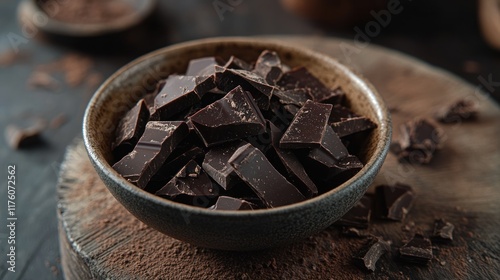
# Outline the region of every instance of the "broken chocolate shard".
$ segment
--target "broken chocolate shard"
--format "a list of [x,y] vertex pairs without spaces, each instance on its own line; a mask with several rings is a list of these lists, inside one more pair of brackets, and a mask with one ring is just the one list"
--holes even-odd
[[213,76],[205,77],[170,75],[167,79],[161,91],[156,95],[154,103],[154,112],[151,117],[152,120],[165,120],[184,110],[189,108],[199,102],[204,94],[215,87]]
[[413,163],[426,164],[430,162],[437,150],[441,148],[442,137],[443,133],[441,129],[432,122],[425,119],[415,119],[417,120],[409,121],[401,126],[401,136],[398,142],[391,147],[391,151],[396,153],[400,161],[406,161]]
[[440,110],[436,114],[436,118],[439,122],[447,124],[450,123],[455,123],[463,121],[467,121],[476,120],[478,113],[478,106],[474,101],[470,100],[463,99],[458,101]]
[[365,195],[340,219],[334,224],[347,227],[351,227],[364,229],[368,228],[370,220],[372,204],[371,198]]
[[218,65],[222,65],[223,63],[222,59],[221,59],[217,57],[205,57],[201,58],[195,59],[190,60],[188,67],[186,71],[186,76],[209,76],[214,74],[215,72],[215,66]]
[[292,122],[283,135],[282,139],[280,141],[280,148],[289,149],[314,148],[320,146],[325,132],[332,107],[332,105],[319,103],[308,100],[295,116]]
[[296,203],[305,200],[305,197],[300,193],[296,187],[286,180],[272,165],[261,151],[250,144],[246,144],[238,149],[228,161],[241,179],[250,186],[264,203],[270,208]]
[[406,216],[410,210],[414,200],[415,195],[412,188],[408,185],[397,183],[394,185],[381,185],[377,186],[375,190],[376,200],[377,213],[380,218],[388,219],[398,221],[402,221]]
[[191,116],[190,120],[199,135],[203,141],[206,147],[221,143],[243,138],[249,136],[259,134],[265,130],[265,120],[263,116],[250,94],[238,86],[230,92],[223,98],[203,108]]
[[190,160],[169,182],[155,193],[157,195],[167,197],[174,200],[179,197],[182,200],[186,200],[186,197],[192,198],[197,197],[214,197],[218,195],[219,191],[213,184],[209,177],[198,164],[194,160]]
[[360,116],[344,106],[338,105],[333,106],[331,114],[330,113],[329,123],[332,127],[339,137],[345,137],[353,134],[371,129],[376,127],[376,124],[369,119],[365,117]]
[[304,67],[299,67],[291,70],[283,74],[277,84],[283,88],[288,89],[305,88],[310,89],[311,94],[313,101],[323,103],[340,104],[344,98],[345,94],[341,88],[337,88],[333,90],[327,87],[317,78]]
[[215,204],[211,207],[208,209],[215,210],[253,210],[254,208],[252,203],[248,201],[242,199],[234,198],[227,196],[219,196]]
[[265,50],[260,55],[257,60],[255,64],[254,72],[264,78],[268,84],[275,85],[280,78],[283,73],[280,59],[276,52]]
[[5,138],[9,146],[13,149],[21,149],[35,146],[43,143],[41,136],[41,134],[46,127],[45,122],[40,120],[26,127],[22,127],[14,124],[8,125],[5,129]]
[[266,110],[269,109],[270,101],[273,93],[277,90],[273,85],[269,85],[264,79],[257,74],[247,70],[229,69],[220,67],[216,67],[215,81],[218,88],[227,92],[232,90],[238,86],[241,86],[245,91],[249,91],[252,95],[260,109]]
[[343,137],[351,135],[360,132],[369,130],[375,128],[376,124],[369,119],[365,117],[355,117],[357,118],[352,118],[331,124],[331,126],[335,132],[339,137]]
[[206,173],[216,182],[220,185],[226,190],[230,189],[233,186],[240,181],[239,177],[235,174],[233,167],[227,162],[231,157],[235,151],[246,143],[242,141],[235,141],[237,142],[232,142],[215,147],[211,149],[206,153],[202,166]]
[[402,246],[399,250],[399,254],[401,259],[409,262],[421,264],[425,264],[433,258],[432,245],[431,240],[419,234],[415,234],[415,235],[409,242]]
[[127,154],[131,152],[136,144],[143,133],[149,118],[149,110],[144,100],[141,99],[132,109],[130,109],[120,121],[116,130],[116,139],[113,144],[112,149],[116,159],[120,159]]
[[435,224],[432,238],[435,240],[440,241],[452,241],[453,237],[454,225],[442,219],[437,219],[436,221],[435,219]]
[[113,168],[126,179],[141,188],[145,187],[152,177],[159,169],[170,154],[179,143],[188,135],[189,131],[188,127],[185,122],[175,121],[151,121],[146,124],[145,131],[132,152],[131,152],[113,165]]
[[331,127],[327,126],[323,134],[321,139],[320,146],[315,149],[320,149],[325,152],[332,156],[335,160],[339,161],[347,156],[348,156],[348,152],[346,148],[342,142],[339,137],[333,130]]
[[363,248],[354,258],[354,263],[359,267],[367,270],[373,272],[376,270],[376,264],[379,258],[391,250],[391,242],[379,238],[375,240],[368,241]]
[[176,151],[179,150],[179,145],[175,151],[171,153],[171,155],[167,158],[165,162],[162,166],[151,179],[150,182],[156,182],[163,183],[163,186],[167,182],[183,167],[191,160],[198,160],[203,158],[204,152],[201,148],[195,146],[180,154],[176,155]]
[[301,88],[297,89],[295,89],[280,91],[275,91],[274,94],[279,100],[280,103],[284,105],[292,104],[301,107],[305,104],[306,101],[312,99],[310,93],[311,92],[307,89]]
[[246,62],[232,55],[223,67],[225,68],[232,69],[236,69],[250,71],[252,70],[252,66]]
[[282,131],[272,123],[268,121],[268,124],[271,136],[271,148],[268,152],[268,158],[274,158],[275,160],[274,166],[278,165],[284,167],[279,169],[284,169],[285,172],[281,172],[283,176],[288,176],[290,180],[301,192],[305,196],[309,198],[317,195],[318,191],[317,187],[307,174],[303,166],[297,157],[292,151],[279,148],[279,141],[282,135]]

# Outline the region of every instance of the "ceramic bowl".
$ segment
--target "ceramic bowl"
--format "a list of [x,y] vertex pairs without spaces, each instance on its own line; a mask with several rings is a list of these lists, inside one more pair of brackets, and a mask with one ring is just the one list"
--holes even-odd
[[[302,239],[326,228],[345,214],[363,195],[383,164],[390,143],[391,131],[390,117],[383,100],[370,84],[334,59],[309,50],[265,40],[245,38],[214,38],[183,43],[158,50],[136,59],[119,70],[103,83],[92,98],[86,110],[83,125],[83,135],[86,148],[93,166],[108,189],[121,204],[137,218],[151,227],[171,237],[203,247],[227,250],[253,250],[282,245]],[[154,88],[157,81],[173,73],[184,73],[190,59],[216,55],[226,59],[232,54],[248,61],[254,61],[264,49],[277,51],[283,62],[291,66],[305,66],[314,74],[330,87],[341,85],[347,94],[352,110],[369,118],[379,126],[369,134],[365,144],[364,153],[359,156],[365,165],[356,175],[335,189],[306,201],[276,208],[251,211],[215,211],[178,203],[156,196],[137,187],[120,176],[112,167],[112,152],[110,147],[113,140],[115,128],[121,117],[148,91]]]
[[79,38],[102,36],[121,32],[139,24],[149,16],[155,9],[157,0],[124,0],[124,2],[132,7],[133,12],[125,16],[119,18],[112,21],[100,23],[90,23],[84,24],[63,22],[50,17],[50,14],[65,12],[60,8],[59,1],[53,1],[49,3],[47,12],[40,7],[40,3],[45,1],[29,0],[24,0],[19,3],[18,12],[19,19],[28,26],[32,26],[49,34]]

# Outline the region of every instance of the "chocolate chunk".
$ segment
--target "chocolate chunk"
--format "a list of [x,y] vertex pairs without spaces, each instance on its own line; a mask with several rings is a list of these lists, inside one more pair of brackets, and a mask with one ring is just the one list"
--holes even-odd
[[321,150],[325,152],[336,160],[339,161],[347,156],[348,152],[346,148],[340,139],[331,127],[326,127],[321,139],[320,146],[311,150],[311,155],[314,155],[317,151],[315,150]]
[[310,93],[311,92],[307,89],[301,88],[297,89],[295,89],[280,91],[275,91],[274,94],[279,100],[280,103],[284,105],[292,104],[301,107],[305,104],[306,101],[312,99]]
[[218,195],[219,191],[212,183],[209,177],[195,161],[191,160],[164,186],[154,194],[174,199],[178,198],[185,200],[187,196],[188,198],[200,197],[214,197]]
[[238,86],[230,92],[223,98],[200,110],[189,118],[195,129],[207,147],[212,145],[230,141],[253,135],[256,135],[265,130],[265,120],[250,94]]
[[215,147],[211,149],[206,153],[202,166],[206,173],[216,182],[220,185],[226,190],[230,189],[234,185],[240,181],[233,168],[228,162],[228,161],[237,149],[247,143],[240,141],[235,141],[237,142],[232,142]]
[[414,263],[425,264],[433,258],[432,245],[430,239],[426,238],[420,234],[416,234],[409,242],[402,246],[399,250],[400,258],[403,260]]
[[381,185],[377,186],[375,190],[376,198],[376,204],[378,212],[378,216],[382,218],[399,221],[403,220],[411,208],[414,200],[414,193],[411,187],[407,185],[399,183],[394,184],[396,185]]
[[261,54],[258,58],[255,64],[254,72],[258,74],[266,80],[266,82],[274,86],[279,79],[280,79],[283,72],[280,59],[276,52],[265,50]]
[[338,104],[335,104],[332,109],[329,120],[330,125],[331,124],[354,118],[361,117],[361,116],[355,113],[351,110],[348,108]]
[[218,88],[226,92],[232,90],[238,86],[241,86],[245,90],[250,92],[258,105],[260,109],[266,110],[269,108],[270,102],[273,92],[277,90],[274,86],[270,85],[261,77],[255,73],[246,70],[228,69],[220,67],[216,67],[217,71],[216,70],[215,81]]
[[369,225],[371,213],[371,208],[372,202],[370,197],[365,195],[361,199],[361,200],[356,203],[353,208],[352,208],[340,219],[334,224],[347,227],[352,227],[366,229]]
[[223,67],[226,68],[243,70],[250,71],[252,70],[252,66],[246,62],[232,55]]
[[5,130],[5,138],[9,146],[13,149],[20,149],[29,147],[37,145],[42,143],[41,134],[46,127],[45,122],[41,121],[36,121],[36,122],[26,127],[20,127],[22,126],[12,124],[7,126]]
[[376,127],[376,124],[369,119],[364,117],[357,117],[353,118],[334,123],[331,125],[333,129],[339,137],[343,137],[348,136],[353,134],[371,129]]
[[113,144],[113,152],[117,160],[121,158],[132,151],[134,147],[143,133],[147,122],[149,118],[149,111],[144,100],[140,100],[132,109],[128,111],[125,115],[120,121],[116,130],[116,139]]
[[271,208],[291,204],[305,200],[305,197],[298,191],[296,187],[286,180],[272,165],[261,151],[250,144],[246,144],[238,149],[228,161],[240,178],[250,186],[264,203]]
[[438,126],[427,120],[423,119],[419,119],[405,123],[401,127],[401,139],[391,147],[391,151],[397,154],[400,161],[408,161],[411,163],[415,163],[426,164],[430,162],[435,152],[441,148],[441,143],[443,134],[441,130]]
[[439,122],[444,123],[454,123],[464,121],[468,121],[477,119],[478,111],[477,104],[471,100],[467,100],[463,99],[456,102],[442,109],[436,113],[436,118]]
[[170,154],[179,143],[188,135],[189,131],[188,127],[185,122],[173,121],[151,121],[147,123],[144,133],[138,142],[133,151],[128,154],[119,161],[114,164],[112,167],[126,179],[141,188],[145,187],[151,178],[159,169]]
[[156,182],[163,183],[162,186],[167,182],[183,167],[191,160],[197,160],[203,158],[204,152],[201,148],[195,146],[180,154],[181,155],[176,155],[176,151],[179,150],[179,145],[177,149],[167,158],[165,162],[158,171],[151,179],[150,182]]
[[165,120],[174,115],[190,107],[200,101],[203,94],[215,87],[213,76],[207,77],[182,76],[178,75],[170,75],[167,79],[165,85],[155,98],[154,107],[155,112],[151,116],[151,120],[158,120],[160,119]]
[[291,70],[283,74],[281,78],[278,82],[278,85],[286,89],[306,88],[310,90],[313,101],[317,102],[335,104],[340,104],[344,98],[345,94],[340,87],[333,90],[327,87],[317,78],[312,74],[304,67],[299,67]]
[[361,268],[372,272],[376,270],[376,264],[380,257],[386,253],[390,251],[391,245],[391,241],[386,241],[382,239],[375,239],[377,240],[372,240],[367,243],[364,247],[354,258],[354,263]]
[[327,122],[333,105],[318,103],[308,100],[295,116],[293,120],[280,141],[280,148],[290,149],[311,148],[318,147],[320,146],[327,126]]
[[[299,160],[293,152],[289,150],[284,150],[279,147],[279,141],[283,133],[275,125],[268,121],[268,126],[270,127],[271,137],[272,145],[271,143],[271,148],[268,153],[268,158],[274,158],[274,166],[278,169],[284,169],[285,172],[281,171],[281,174],[289,177],[291,182],[307,197],[312,197],[318,195],[318,190],[313,181],[309,177]],[[279,165],[281,168],[279,168],[275,165]]]
[[209,76],[214,74],[215,72],[215,66],[219,64],[219,66],[223,64],[223,62],[220,58],[216,57],[204,57],[202,58],[190,60],[188,67],[186,71],[186,76]]
[[209,209],[216,210],[252,210],[254,209],[251,202],[249,202],[245,200],[234,198],[226,196],[219,196],[215,204]]
[[317,186],[321,186],[326,190],[332,189],[341,184],[356,174],[363,166],[362,162],[354,155],[349,155],[339,161],[338,161],[330,155],[321,149],[317,148],[312,150],[304,159],[307,164],[307,170],[309,175],[314,179]]
[[436,221],[435,219],[435,224],[432,238],[439,241],[452,241],[453,237],[454,225],[442,219],[437,219]]

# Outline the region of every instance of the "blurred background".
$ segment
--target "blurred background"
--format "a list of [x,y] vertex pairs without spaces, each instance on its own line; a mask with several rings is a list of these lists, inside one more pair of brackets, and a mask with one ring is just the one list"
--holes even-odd
[[[96,88],[110,75],[119,68],[140,55],[155,49],[184,41],[215,36],[240,36],[275,35],[337,37],[356,42],[361,45],[378,45],[402,52],[435,66],[449,71],[476,86],[480,86],[498,102],[500,98],[500,43],[500,16],[498,0],[469,1],[463,0],[399,0],[273,0],[163,0],[149,7],[148,1],[127,1],[127,7],[120,6],[120,0],[99,1],[55,0],[29,1],[1,0],[0,5],[0,128],[2,132],[10,124],[37,121],[46,122],[48,128],[43,133],[43,142],[37,146],[17,151],[9,148],[5,137],[0,137],[0,157],[4,166],[13,163],[18,165],[18,216],[23,217],[19,222],[18,237],[19,271],[13,279],[56,279],[61,277],[57,232],[55,184],[66,146],[81,134],[81,122],[86,105]],[[4,253],[0,257],[0,280],[6,277],[6,261]],[[50,14],[55,7],[63,9],[64,13],[47,18],[41,11]],[[0,205],[6,205],[6,188],[0,188]],[[4,248],[7,236],[3,228],[0,232],[0,248]],[[5,220],[5,212],[3,208],[0,212],[0,220]],[[135,12],[142,12],[136,17],[128,15]],[[0,180],[3,186],[7,177],[2,176]],[[111,20],[123,16],[124,20]],[[105,13],[95,12],[101,8]]]

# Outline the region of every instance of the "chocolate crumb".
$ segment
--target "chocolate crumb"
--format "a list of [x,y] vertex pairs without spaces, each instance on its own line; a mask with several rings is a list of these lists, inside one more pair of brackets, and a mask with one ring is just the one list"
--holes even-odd
[[377,239],[369,241],[360,252],[357,256],[354,257],[354,263],[358,266],[362,268],[372,272],[376,270],[376,264],[380,257],[386,253],[390,251],[391,243],[390,241],[386,241],[378,237]]
[[437,219],[435,222],[434,230],[432,238],[441,241],[452,241],[453,237],[454,225],[442,219]]
[[42,141],[40,136],[42,131],[45,129],[45,123],[41,121],[37,121],[37,122],[27,127],[21,127],[17,125],[12,124],[7,126],[5,130],[5,135],[7,143],[12,149],[20,149],[25,148],[30,146],[34,146],[41,143]]

